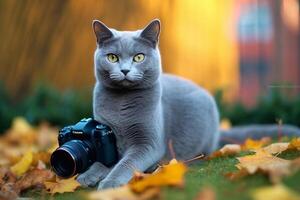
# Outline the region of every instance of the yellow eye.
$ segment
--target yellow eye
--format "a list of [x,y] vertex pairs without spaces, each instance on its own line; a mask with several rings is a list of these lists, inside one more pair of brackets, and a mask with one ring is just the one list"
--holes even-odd
[[114,63],[118,61],[119,59],[117,55],[110,53],[111,54],[107,54],[107,58],[110,62]]
[[145,57],[144,54],[140,53],[138,54],[133,57],[133,61],[135,62],[139,62],[138,63],[143,61]]

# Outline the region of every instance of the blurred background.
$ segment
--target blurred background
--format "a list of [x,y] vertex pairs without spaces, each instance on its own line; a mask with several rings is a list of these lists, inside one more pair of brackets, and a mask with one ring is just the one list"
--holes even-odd
[[93,73],[93,53],[96,46],[91,24],[93,19],[99,19],[111,27],[121,30],[130,30],[141,29],[154,18],[159,18],[162,23],[162,31],[160,39],[160,46],[164,71],[185,77],[208,89],[216,97],[221,113],[222,118],[230,120],[232,124],[273,123],[280,121],[300,126],[300,62],[299,19],[299,0],[163,0],[128,0],[124,1],[112,0],[53,0],[49,1],[31,0],[0,0],[0,133],[9,127],[13,118],[23,116],[32,123],[47,121],[54,125],[62,126],[74,123],[82,117],[92,116],[92,89],[95,81]]

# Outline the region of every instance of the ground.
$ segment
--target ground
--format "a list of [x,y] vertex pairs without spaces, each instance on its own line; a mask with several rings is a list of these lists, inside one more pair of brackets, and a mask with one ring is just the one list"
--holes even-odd
[[[189,166],[189,170],[185,178],[185,185],[182,189],[174,188],[164,188],[162,194],[162,199],[173,200],[185,200],[194,199],[202,188],[207,187],[211,187],[216,193],[217,199],[227,200],[250,200],[253,189],[265,186],[271,185],[268,178],[264,175],[260,174],[249,176],[233,181],[225,177],[224,174],[238,170],[234,167],[237,162],[235,156],[229,156],[227,157],[220,157],[210,160],[195,163]],[[73,193],[57,194],[52,197],[58,200],[64,200],[84,199],[87,191],[91,191],[91,189],[81,189]],[[300,178],[300,170],[295,174],[283,179],[284,184],[295,191],[300,195],[300,186],[299,182]],[[293,159],[300,156],[300,151],[290,151],[278,156],[287,159]],[[47,194],[42,194],[37,191],[30,191],[22,195],[22,196],[42,198],[40,197],[52,198]],[[244,155],[249,154],[249,152],[243,152],[240,154]]]

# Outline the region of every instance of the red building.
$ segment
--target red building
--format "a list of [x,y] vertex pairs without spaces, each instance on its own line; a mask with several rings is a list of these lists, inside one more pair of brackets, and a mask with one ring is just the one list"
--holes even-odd
[[295,0],[280,1],[266,0],[249,0],[245,1],[237,1],[237,30],[239,42],[240,88],[239,94],[240,100],[249,106],[254,105],[258,96],[268,94],[271,90],[278,89],[288,94],[298,94],[300,90],[300,64],[299,59],[300,55],[299,34],[299,1]]

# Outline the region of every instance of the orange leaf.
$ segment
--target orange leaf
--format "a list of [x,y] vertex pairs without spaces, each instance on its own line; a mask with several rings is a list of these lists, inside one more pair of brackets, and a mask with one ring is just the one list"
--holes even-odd
[[90,193],[89,198],[93,200],[122,200],[120,199],[127,200],[142,200],[153,199],[153,198],[158,196],[160,192],[159,188],[152,188],[148,189],[142,193],[138,194],[133,192],[128,186],[129,185],[127,185],[120,187],[111,189],[107,189]]
[[267,137],[265,137],[259,140],[254,140],[250,138],[248,138],[242,146],[242,149],[245,150],[254,150],[259,149],[268,144],[271,142],[271,138]]
[[182,186],[183,184],[183,177],[185,173],[187,170],[187,168],[183,163],[172,161],[172,163],[167,165],[162,166],[160,170],[153,174],[151,174],[143,179],[142,180],[130,183],[129,186],[133,191],[138,192],[142,192],[148,188],[153,187],[168,186],[166,185],[177,186]]
[[289,144],[288,149],[291,149],[300,150],[300,138],[294,138],[294,140],[293,138]]
[[48,192],[52,194],[58,193],[73,192],[80,186],[79,182],[78,182],[75,180],[76,176],[73,177],[68,179],[61,179],[57,177],[56,176],[56,180],[54,182],[50,181],[45,181],[44,184]]

